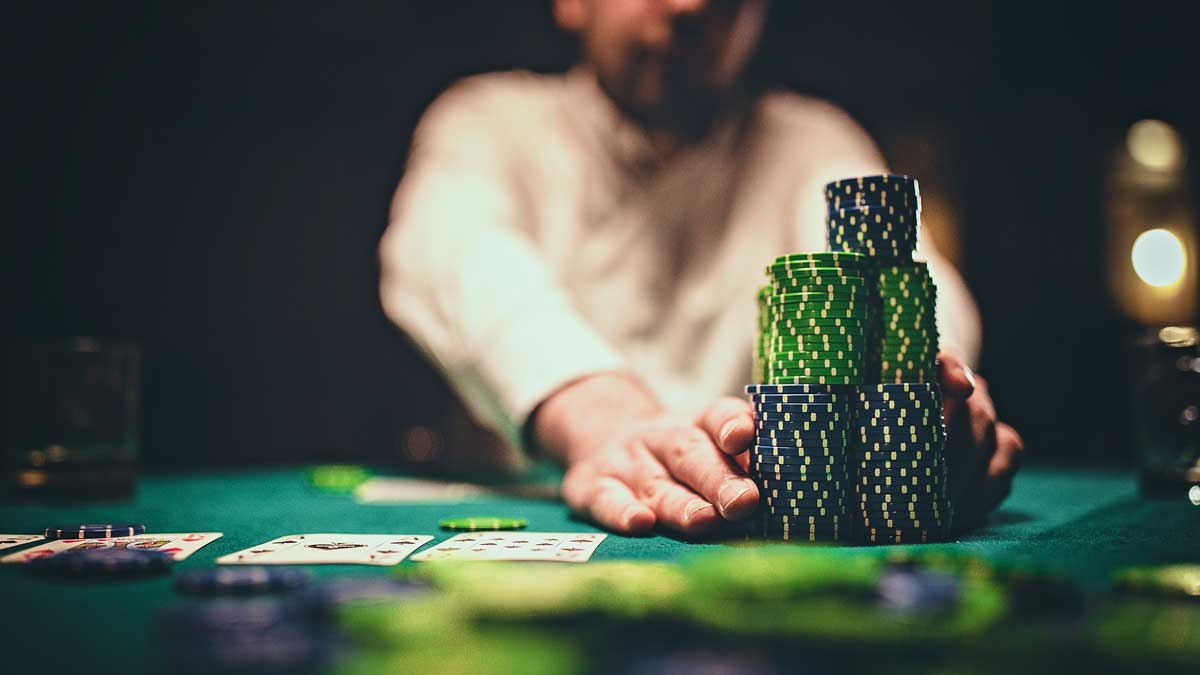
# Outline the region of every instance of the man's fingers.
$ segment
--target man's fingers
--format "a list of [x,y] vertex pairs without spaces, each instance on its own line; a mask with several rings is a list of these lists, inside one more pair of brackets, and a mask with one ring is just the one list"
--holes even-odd
[[972,436],[976,444],[987,446],[989,456],[994,448],[997,416],[986,382],[983,378],[979,377],[976,383],[975,391],[966,401]]
[[748,449],[754,437],[754,422],[750,405],[747,401],[732,397],[724,397],[706,409],[698,421],[699,427],[705,431],[720,450],[731,455],[737,455]]
[[1024,442],[1014,428],[1007,424],[998,422],[995,426],[996,442],[996,450],[989,463],[987,475],[991,478],[1011,477],[1020,466],[1024,453]]
[[695,535],[707,532],[714,528],[721,518],[714,506],[694,492],[676,482],[668,476],[643,476],[639,482],[639,495],[642,501],[652,509],[659,523],[678,532]]
[[945,399],[964,399],[970,397],[975,389],[976,383],[975,377],[971,370],[962,359],[952,352],[948,351],[940,351],[937,358],[940,370],[940,381]]
[[739,472],[731,458],[717,449],[706,433],[695,427],[676,427],[662,431],[648,440],[647,446],[651,452],[677,480],[692,488],[702,497],[717,508],[718,513],[727,520],[739,520],[749,516],[757,507],[758,495],[754,483]]
[[639,501],[627,485],[616,478],[597,475],[589,471],[569,471],[565,477],[562,486],[564,500],[573,511],[590,517],[603,527],[624,534],[637,534],[646,532],[654,526],[656,520],[653,510]]

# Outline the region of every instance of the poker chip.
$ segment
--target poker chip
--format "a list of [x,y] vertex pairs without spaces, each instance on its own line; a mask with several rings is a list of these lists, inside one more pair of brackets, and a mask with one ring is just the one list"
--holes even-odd
[[482,516],[478,517],[446,518],[439,521],[439,527],[447,530],[466,531],[505,530],[522,529],[528,525],[528,521],[524,518],[515,518]]
[[102,578],[144,576],[163,573],[170,570],[173,559],[170,554],[158,551],[123,548],[105,548],[101,549],[70,550],[55,554],[31,559],[24,563],[24,568],[33,574],[79,578]]
[[1188,599],[1195,600],[1200,599],[1200,564],[1174,564],[1161,566],[1132,567],[1119,570],[1112,577],[1114,589],[1126,594],[1165,598]]
[[339,493],[347,493],[352,492],[360,485],[371,477],[370,473],[364,466],[347,464],[332,464],[330,465],[321,465],[310,468],[308,472],[308,478],[311,485],[322,492]]
[[141,524],[119,523],[115,524],[93,524],[71,525],[62,527],[46,528],[44,532],[44,537],[49,540],[64,539],[79,539],[108,538],[134,536],[144,534],[146,530],[145,526]]
[[259,673],[318,672],[333,658],[336,644],[330,631],[311,619],[300,605],[267,598],[246,598],[242,599],[210,599],[203,602],[174,606],[160,615],[157,626],[167,653],[185,673]]
[[777,257],[764,268],[768,281],[757,292],[759,334],[754,345],[753,384],[747,386],[755,419],[755,439],[747,469],[760,488],[761,514],[756,527],[762,537],[784,539],[796,517],[835,518],[842,536],[854,531],[862,543],[936,541],[948,530],[953,511],[946,490],[947,470],[942,458],[945,434],[938,366],[937,287],[926,263],[912,260],[919,236],[921,201],[917,180],[908,176],[884,174],[835,181],[825,186],[828,251],[795,253]]
[[178,575],[174,584],[177,591],[187,594],[202,595],[252,595],[292,591],[307,586],[311,577],[303,570],[278,568],[231,566],[225,567],[189,570]]
[[334,620],[339,609],[353,604],[368,603],[392,603],[423,598],[432,593],[434,589],[425,581],[409,578],[346,577],[312,584],[295,595],[293,599],[309,615],[320,620]]
[[960,600],[961,590],[958,578],[951,573],[935,570],[889,566],[880,577],[877,588],[879,606],[888,611],[905,615],[915,615],[949,610],[957,606]]

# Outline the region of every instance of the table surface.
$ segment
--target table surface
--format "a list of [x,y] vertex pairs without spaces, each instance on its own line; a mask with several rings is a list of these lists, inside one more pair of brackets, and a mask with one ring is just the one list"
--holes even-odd
[[[461,503],[362,505],[349,496],[316,492],[307,483],[301,468],[145,476],[134,499],[121,503],[74,505],[51,504],[7,505],[0,509],[0,533],[33,533],[51,525],[88,522],[140,522],[151,532],[220,531],[224,536],[176,566],[185,569],[212,565],[216,557],[287,534],[327,532],[434,534],[434,544],[452,534],[438,530],[437,521],[444,517],[480,514],[526,516],[531,531],[597,531],[591,525],[571,518],[561,503],[504,497],[488,497]],[[1011,496],[986,527],[951,543],[929,545],[977,554],[999,562],[1030,564],[1065,573],[1090,590],[1102,591],[1112,570],[1129,565],[1200,561],[1200,510],[1182,498],[1166,501],[1140,498],[1134,476],[1124,473],[1074,469],[1026,468],[1017,479]],[[171,587],[171,577],[89,583],[33,578],[14,565],[0,566],[5,642],[47,671],[85,660],[127,673],[157,671],[165,662],[155,648],[155,614],[179,599]],[[664,536],[633,538],[610,536],[592,559],[672,560],[691,552],[720,544],[688,543]],[[314,575],[389,574],[390,568],[355,566],[309,566]]]

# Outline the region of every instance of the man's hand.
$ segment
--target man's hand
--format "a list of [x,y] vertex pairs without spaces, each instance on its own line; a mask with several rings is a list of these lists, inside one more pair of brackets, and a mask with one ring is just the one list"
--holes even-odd
[[723,398],[711,406],[695,421],[665,413],[649,393],[630,376],[605,374],[586,377],[553,394],[535,413],[534,431],[544,448],[562,458],[568,466],[562,487],[565,502],[575,511],[618,533],[645,533],[657,524],[685,535],[701,535],[714,529],[722,520],[740,520],[754,513],[758,503],[758,491],[745,472],[746,451],[754,438],[754,424],[749,404],[736,398]]
[[1009,494],[1013,477],[1021,462],[1024,452],[1023,441],[1014,428],[999,421],[984,378],[972,373],[962,360],[953,353],[942,351],[939,356],[945,422],[950,433],[945,455],[951,473],[950,496],[956,510],[955,529],[965,529],[976,525]]

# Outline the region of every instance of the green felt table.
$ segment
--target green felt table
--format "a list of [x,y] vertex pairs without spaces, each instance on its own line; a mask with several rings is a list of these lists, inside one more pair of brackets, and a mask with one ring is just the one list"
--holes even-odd
[[[346,495],[319,493],[308,486],[303,469],[288,469],[145,476],[134,499],[121,503],[73,505],[6,505],[0,512],[0,533],[37,532],[49,525],[88,522],[142,522],[153,532],[220,531],[224,536],[176,566],[183,570],[212,565],[216,557],[289,533],[328,532],[432,534],[435,543],[451,535],[437,528],[439,518],[475,514],[526,516],[532,531],[596,531],[591,525],[571,518],[561,503],[495,496],[457,504],[362,505]],[[1200,561],[1200,509],[1181,499],[1166,501],[1140,498],[1134,476],[1127,473],[1028,467],[1017,478],[1012,495],[986,527],[950,543],[932,545],[978,554],[997,561],[1033,564],[1066,573],[1090,590],[1102,590],[1112,570],[1126,565]],[[164,667],[164,656],[156,649],[155,616],[178,599],[169,577],[93,583],[32,578],[16,566],[5,565],[0,571],[5,643],[18,651],[20,660],[50,671],[90,661],[92,671],[150,672]],[[664,536],[633,538],[610,536],[592,559],[672,560],[715,544],[686,543]],[[390,574],[388,567],[312,566],[313,574]],[[863,554],[876,554],[878,549],[863,549]]]

